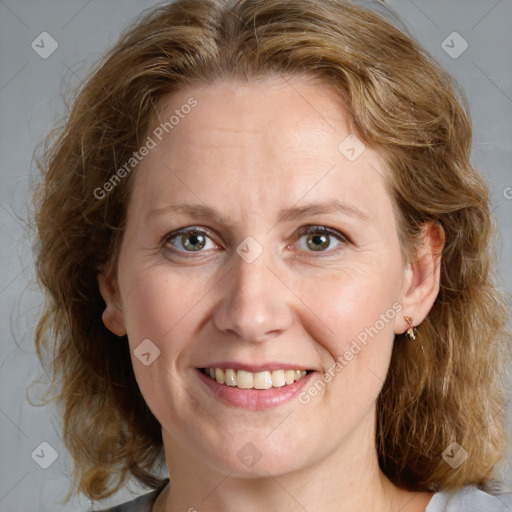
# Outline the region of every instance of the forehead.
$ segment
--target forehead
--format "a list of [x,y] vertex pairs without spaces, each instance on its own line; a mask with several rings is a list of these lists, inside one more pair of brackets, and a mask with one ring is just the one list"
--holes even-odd
[[[193,98],[197,101],[197,106],[172,131],[191,144],[184,149],[193,149],[199,134],[204,145],[210,142],[212,149],[237,144],[248,136],[253,142],[274,140],[275,154],[279,148],[278,143],[304,142],[307,134],[310,143],[317,141],[326,142],[326,135],[329,131],[334,141],[338,138],[339,132],[349,132],[348,118],[343,111],[341,99],[336,92],[326,85],[310,78],[304,78],[275,76],[256,80],[250,83],[233,80],[214,82],[206,86],[199,86],[178,92],[166,98],[162,103],[160,118],[155,125],[169,118],[169,114],[179,111]],[[297,145],[296,149],[302,150],[305,155],[309,148]],[[192,123],[194,129],[188,129]]]
[[232,203],[247,208],[273,204],[279,209],[304,197],[315,202],[327,197],[366,203],[370,209],[382,208],[388,200],[383,179],[385,172],[382,160],[376,152],[366,147],[351,131],[350,124],[337,93],[325,84],[297,78],[273,77],[249,83],[229,80],[189,88],[168,96],[160,107],[159,116],[149,133],[154,138],[155,130],[163,131],[161,139],[143,160],[136,171],[134,195],[143,195],[146,203],[155,208],[186,200],[208,203],[210,198],[226,208]]

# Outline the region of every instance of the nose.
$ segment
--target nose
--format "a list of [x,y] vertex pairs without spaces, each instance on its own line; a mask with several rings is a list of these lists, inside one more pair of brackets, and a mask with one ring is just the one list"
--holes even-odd
[[213,322],[220,331],[231,334],[251,343],[258,343],[277,336],[289,328],[292,322],[292,313],[289,302],[293,295],[282,281],[270,267],[265,251],[261,256],[251,263],[245,261],[235,253],[236,260],[232,269],[223,281],[221,298],[213,313]]

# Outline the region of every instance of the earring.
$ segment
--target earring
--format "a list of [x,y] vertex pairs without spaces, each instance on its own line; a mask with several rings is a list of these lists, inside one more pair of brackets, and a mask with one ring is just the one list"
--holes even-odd
[[409,327],[406,332],[406,334],[409,340],[414,341],[416,338],[417,329],[412,325],[413,321],[412,317],[408,316],[403,316],[404,320],[406,321],[409,326]]

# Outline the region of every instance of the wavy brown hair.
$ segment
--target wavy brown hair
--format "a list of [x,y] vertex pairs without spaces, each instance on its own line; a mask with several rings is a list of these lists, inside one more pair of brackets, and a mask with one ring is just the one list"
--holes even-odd
[[[404,254],[411,254],[425,223],[438,223],[445,233],[439,294],[414,343],[407,342],[402,334],[396,337],[388,375],[378,400],[376,445],[381,469],[395,485],[412,490],[454,489],[468,484],[488,484],[504,451],[505,362],[510,354],[510,336],[506,329],[507,306],[493,279],[492,234],[496,231],[489,207],[489,191],[484,179],[470,163],[472,131],[468,105],[456,83],[408,34],[376,12],[344,0],[180,0],[152,8],[122,35],[80,90],[63,127],[48,143],[39,162],[43,177],[34,194],[37,276],[47,295],[35,337],[38,356],[52,374],[48,392],[61,408],[64,443],[74,460],[74,476],[78,489],[94,500],[114,494],[132,476],[153,489],[163,482],[156,473],[164,460],[160,425],[144,401],[134,376],[127,344],[107,330],[101,320],[105,305],[98,290],[97,277],[100,268],[115,269],[133,174],[128,175],[99,200],[94,194],[144,142],[165,98],[176,91],[222,79],[252,80],[271,75],[292,76],[301,75],[320,80],[336,90],[354,131],[365,144],[378,150],[388,167],[388,190],[394,202]],[[454,440],[468,452],[469,458],[455,471],[440,456]]]

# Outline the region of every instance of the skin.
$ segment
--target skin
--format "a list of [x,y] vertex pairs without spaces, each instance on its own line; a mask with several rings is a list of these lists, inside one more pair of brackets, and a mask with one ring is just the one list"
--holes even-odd
[[[246,84],[230,80],[190,88],[167,98],[160,117],[165,121],[193,95],[199,104],[146,156],[135,173],[126,229],[115,275],[97,277],[106,305],[103,321],[117,335],[127,334],[136,378],[146,402],[162,426],[165,453],[172,484],[161,493],[153,508],[154,512],[197,511],[253,511],[423,511],[433,494],[406,492],[395,487],[379,470],[375,445],[376,402],[389,366],[394,337],[409,327],[402,316],[410,315],[419,326],[431,308],[439,289],[439,256],[443,244],[442,233],[428,228],[413,260],[407,263],[400,246],[391,199],[384,186],[386,171],[377,152],[368,148],[352,163],[337,148],[351,131],[337,96],[327,87],[304,78],[272,77]],[[279,360],[316,370],[319,375],[327,371],[366,327],[371,326],[396,303],[402,310],[306,405],[295,398],[275,408],[257,411],[223,404],[198,379],[195,369],[216,361],[237,360],[254,364]],[[344,213],[310,214],[301,219],[283,221],[278,214],[281,209],[335,199],[363,211],[366,220]],[[201,227],[210,231],[203,250],[186,252],[186,236],[167,243],[161,239],[183,227]],[[165,211],[167,206],[179,203],[206,204],[219,212],[224,222],[208,217],[193,217]],[[348,241],[328,235],[329,244],[322,252],[311,249],[322,243],[297,231],[304,225],[327,226],[345,235]],[[262,255],[248,264],[235,250],[250,235],[263,249]],[[144,366],[133,352],[147,338],[161,351],[152,364]],[[250,441],[262,456],[251,469],[241,462],[236,453]]]

